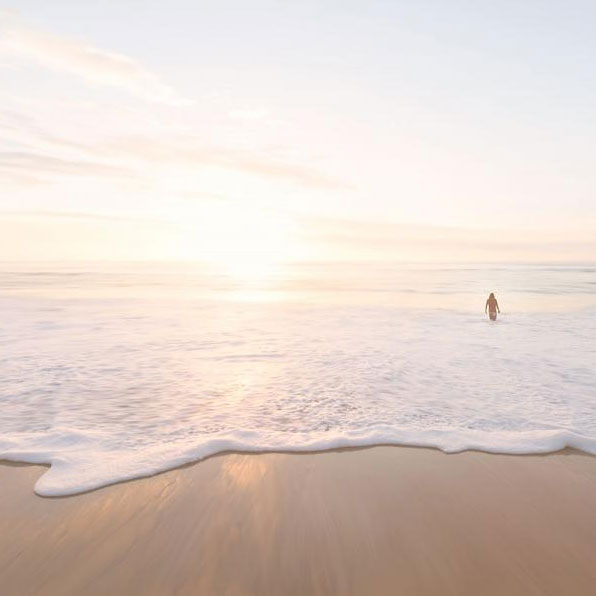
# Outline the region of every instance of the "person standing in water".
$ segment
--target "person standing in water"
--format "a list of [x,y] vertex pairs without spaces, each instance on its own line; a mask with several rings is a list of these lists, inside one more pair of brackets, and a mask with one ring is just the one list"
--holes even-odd
[[490,320],[495,321],[497,318],[497,311],[500,315],[500,311],[498,303],[494,293],[491,292],[486,302],[485,307],[485,315],[488,310]]

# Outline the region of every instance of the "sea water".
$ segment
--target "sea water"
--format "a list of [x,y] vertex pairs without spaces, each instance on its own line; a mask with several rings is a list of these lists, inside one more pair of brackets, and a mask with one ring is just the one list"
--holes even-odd
[[[67,495],[162,471],[224,451],[314,450],[381,444],[432,446],[451,453],[469,449],[516,454],[554,452],[568,446],[596,454],[596,265],[292,264],[253,274],[226,273],[198,264],[12,264],[0,264],[0,459],[51,465],[34,487],[39,495]],[[502,312],[496,322],[487,321],[483,306],[490,291],[496,292]]]

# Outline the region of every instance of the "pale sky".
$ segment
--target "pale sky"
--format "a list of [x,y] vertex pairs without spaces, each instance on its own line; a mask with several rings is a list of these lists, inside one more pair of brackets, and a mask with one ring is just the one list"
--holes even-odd
[[1,4],[0,21],[0,259],[180,259],[231,260],[248,252],[281,260],[382,260],[593,261],[596,254],[596,35],[596,4],[590,1],[309,1],[244,1],[148,0],[101,2],[20,0]]

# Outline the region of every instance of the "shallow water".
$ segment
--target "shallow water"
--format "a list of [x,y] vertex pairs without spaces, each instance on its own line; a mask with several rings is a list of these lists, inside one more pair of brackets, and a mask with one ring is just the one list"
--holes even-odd
[[[529,453],[553,451],[568,445],[596,454],[596,266],[358,265],[338,264],[285,266],[260,277],[233,277],[190,264],[130,265],[59,265],[8,264],[0,266],[0,458],[53,464],[35,488],[42,495],[72,494],[128,478],[151,474],[225,450],[300,450],[383,443],[435,446],[449,452],[472,448],[500,452]],[[488,291],[496,292],[503,314],[495,324],[486,320],[483,310]]]

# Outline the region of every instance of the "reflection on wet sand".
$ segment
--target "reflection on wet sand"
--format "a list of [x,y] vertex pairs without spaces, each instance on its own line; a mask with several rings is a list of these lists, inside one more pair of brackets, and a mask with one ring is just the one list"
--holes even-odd
[[596,491],[596,458],[570,451],[544,456],[507,456],[473,452],[450,456],[434,450],[394,447],[379,447],[310,454],[227,454],[147,479],[121,484],[71,498],[43,499],[32,494],[32,485],[43,469],[38,466],[0,466],[3,497],[0,503],[0,568],[3,596],[28,594],[59,595],[210,595],[398,594],[472,596],[550,594],[592,595],[596,579],[596,522],[592,512]]

